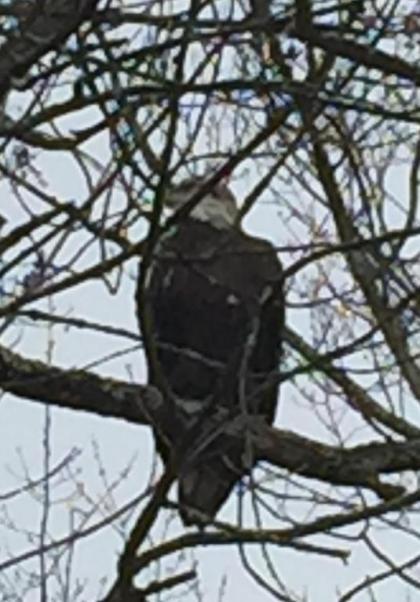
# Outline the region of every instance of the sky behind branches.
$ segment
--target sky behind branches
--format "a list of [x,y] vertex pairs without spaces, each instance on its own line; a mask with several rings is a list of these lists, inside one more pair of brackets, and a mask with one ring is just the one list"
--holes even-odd
[[[51,463],[52,467],[76,447],[82,453],[69,466],[68,480],[53,490],[53,503],[49,523],[55,538],[67,535],[73,521],[79,522],[88,513],[92,499],[99,504],[96,521],[137,495],[150,481],[154,460],[150,429],[115,420],[51,408]],[[309,167],[308,142],[303,141],[290,162],[279,170],[278,177],[265,191],[243,224],[247,232],[270,239],[277,246],[335,240],[335,230],[324,206],[316,200],[322,189]],[[99,374],[145,383],[145,363],[135,341],[57,325],[48,329],[45,324],[18,317],[2,336],[2,342],[23,355],[70,368],[91,368]],[[266,124],[268,112],[265,93],[239,87],[229,95],[219,92],[212,97],[203,125],[177,177],[219,165]],[[102,163],[98,171],[86,155],[30,148],[30,161],[20,169],[16,162],[17,142],[6,145],[2,161],[25,179],[62,202],[71,201],[78,207],[87,196],[86,171],[96,182],[115,149],[106,130],[83,145],[83,151]],[[328,442],[342,439],[345,444],[370,441],[372,433],[333,390],[330,408],[324,401],[321,385],[318,390],[304,374],[297,383],[288,381],[282,388],[276,425]],[[337,588],[342,592],[361,579],[384,568],[361,545],[347,542],[352,551],[347,567],[337,560],[285,550],[274,550],[270,552],[281,577],[294,592],[313,601],[335,601]],[[0,406],[0,473],[3,492],[18,487],[23,480],[41,476],[44,458],[43,437],[46,410],[40,405],[19,400],[5,393]],[[110,294],[102,280],[92,281],[35,303],[37,309],[63,316],[79,317],[138,332],[133,297],[138,260],[132,259],[125,264],[117,294]],[[289,286],[289,300],[288,323],[315,345],[332,313],[303,306],[328,292],[328,276],[323,284],[322,275],[338,274],[334,284],[345,289],[350,279],[342,260],[332,255],[319,266],[308,265]],[[270,597],[243,572],[237,550],[216,548],[196,551],[205,600],[216,600],[227,573],[226,599],[266,600]],[[81,599],[94,599],[103,574],[111,583],[122,541],[117,528],[107,529],[77,544],[73,574],[89,583]],[[251,56],[242,63],[236,62],[243,39],[239,35],[223,53],[222,66],[216,61],[221,49],[219,38],[192,45],[186,79],[207,55],[213,52],[216,60],[207,65],[197,83],[208,83],[218,71],[219,80],[240,77],[240,67],[249,69],[249,77],[257,76],[252,44],[244,45]],[[37,546],[26,533],[15,533],[13,524],[35,531],[41,520],[40,489],[17,497],[0,520],[6,534],[0,544],[1,557]],[[275,141],[267,141],[259,155],[237,167],[229,180],[241,203],[296,133],[299,119],[293,117]],[[66,264],[93,236],[81,228],[63,240],[50,266],[56,270],[54,278],[64,277],[97,261],[102,251],[110,256],[117,251],[112,242],[89,246],[71,266]],[[408,201],[409,165],[392,157],[396,165],[387,171],[383,219],[390,230],[403,226]],[[8,200],[0,210],[7,219],[6,233],[32,211],[39,212],[46,207],[24,192],[20,198],[4,177],[0,182],[1,197]],[[194,132],[205,96],[201,93],[183,95],[174,163]],[[377,144],[388,133],[390,138],[407,136],[407,145],[400,143],[401,153],[410,147],[415,126],[402,124],[397,135],[373,117],[371,122],[356,111],[346,113],[349,130],[366,131],[375,123],[370,134]],[[379,526],[373,533],[384,551],[403,561],[418,552],[417,540]],[[4,297],[20,294],[34,268],[36,257],[32,254],[3,280]],[[102,113],[95,107],[56,120],[60,136],[89,127]],[[316,508],[298,503],[287,505],[293,520],[303,520],[336,510],[325,503]],[[393,92],[382,96],[381,81],[369,90],[361,79],[353,87],[354,96],[386,104]],[[378,587],[377,596],[383,602],[405,599],[403,582],[393,579]],[[332,487],[292,477],[286,491],[296,496],[304,485],[332,497]],[[396,27],[405,33],[406,19],[396,18],[382,47],[391,52],[393,46],[401,48]],[[11,116],[22,115],[30,100],[27,94],[13,93],[8,100]],[[154,540],[179,532],[179,526],[164,516],[153,531]],[[152,198],[133,175],[135,201],[147,212]],[[337,342],[342,344],[352,327],[357,335],[367,315],[346,320]],[[170,51],[152,65],[159,75],[174,76]],[[47,103],[62,102],[71,88],[70,81],[58,83]],[[162,107],[145,106],[139,109],[139,123],[150,123]],[[124,205],[125,188],[116,184],[110,197],[116,212]],[[306,73],[304,57],[295,57],[291,74],[300,82]],[[235,515],[239,491],[238,487],[220,516],[227,520]],[[252,549],[249,556],[264,575],[269,573],[260,549]],[[291,99],[285,92],[273,96],[273,111],[287,107]],[[127,228],[132,241],[144,236],[144,219]],[[127,69],[126,78],[133,85],[146,85],[150,74],[140,76]],[[405,410],[407,417],[418,424],[418,406],[411,398]],[[316,537],[316,542],[343,548],[344,542],[327,535]],[[361,351],[350,358],[348,366],[356,370],[364,366],[365,358]],[[94,217],[112,219],[104,209],[108,199],[104,195]],[[151,146],[161,150],[164,139],[162,132],[151,135]],[[339,423],[339,434],[325,421],[331,408]],[[353,201],[344,172],[336,170],[349,201]],[[123,48],[139,49],[147,40],[141,36]],[[297,254],[281,253],[286,268],[297,258]],[[265,518],[267,526],[286,527],[288,522]],[[131,129],[121,127],[120,134],[129,147]],[[359,535],[362,524],[344,530],[349,537]],[[409,15],[417,3],[401,3],[403,14]],[[370,152],[374,172],[377,168],[380,150]],[[354,196],[354,219],[361,219],[359,200]],[[131,157],[148,173],[140,151]],[[349,59],[338,59],[338,71],[349,69]],[[357,381],[370,386],[373,376],[361,374]],[[411,253],[419,252],[417,238],[407,245]],[[115,481],[119,485],[103,499],[103,491]],[[174,568],[181,559],[168,559],[162,566]],[[344,488],[334,496],[345,504],[347,492]],[[219,2],[221,18],[228,14],[227,3]],[[270,485],[269,475],[257,470],[256,475]],[[187,3],[172,3],[172,11],[182,10]],[[246,505],[246,519],[253,522],[250,504]],[[373,25],[365,31],[367,39],[376,33]],[[415,485],[413,475],[407,474],[406,485]],[[152,30],[150,45],[161,40]],[[117,269],[109,279],[114,285],[118,280]],[[386,403],[384,391],[377,391],[377,398]],[[386,165],[391,155],[384,150],[382,159]],[[187,568],[193,561],[191,553],[186,552]],[[364,500],[375,501],[373,494],[364,493]],[[277,76],[266,67],[268,81]],[[8,574],[18,583],[15,567]],[[286,357],[287,368],[298,360]],[[146,577],[156,578],[154,566]],[[213,162],[207,153],[220,154]],[[56,242],[48,244],[46,252],[55,248]],[[130,33],[138,31],[137,25],[130,25]],[[46,123],[40,131],[53,131]],[[396,105],[401,106],[401,96],[396,96]],[[106,105],[111,112],[115,99]],[[368,600],[366,591],[358,598]],[[323,341],[327,349],[333,340]]]

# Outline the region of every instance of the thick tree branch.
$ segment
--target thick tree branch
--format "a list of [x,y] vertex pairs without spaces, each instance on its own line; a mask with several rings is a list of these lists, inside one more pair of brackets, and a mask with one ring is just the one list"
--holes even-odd
[[360,44],[331,32],[325,33],[320,28],[316,28],[309,25],[303,26],[301,23],[292,33],[303,42],[307,42],[321,48],[327,53],[349,59],[359,66],[363,66],[381,71],[386,75],[396,75],[411,81],[416,84],[420,84],[420,70],[415,66],[408,63],[404,60],[375,48],[369,45]]
[[377,422],[385,426],[395,433],[408,438],[420,438],[420,429],[403,418],[386,409],[378,403],[359,385],[355,381],[348,377],[343,369],[335,367],[333,362],[325,358],[314,349],[301,337],[296,332],[289,328],[285,328],[285,341],[301,355],[311,366],[323,372],[334,382],[341,388],[352,408],[361,414],[366,422],[371,423]]
[[140,424],[151,424],[149,411],[162,406],[162,398],[159,392],[153,387],[132,384],[108,378],[103,378],[87,372],[75,370],[65,370],[45,364],[41,362],[27,359],[0,346],[0,388],[19,397],[68,409],[91,412],[103,416],[119,418]]
[[[386,259],[377,251],[375,256],[370,248],[366,248],[365,252],[358,251],[348,254],[347,258],[354,280],[358,283],[392,353],[414,396],[420,401],[420,370],[412,360],[408,340],[407,331],[402,318],[389,304],[387,300],[379,292],[375,279],[367,268],[369,264],[376,267],[378,258],[386,265]],[[330,207],[341,242],[348,243],[360,238],[359,232],[350,215],[345,205],[327,152],[319,138],[319,134],[315,126],[311,121],[311,115],[304,110],[303,117],[307,124],[313,147],[313,155],[318,174]]]
[[43,2],[24,3],[24,11],[17,15],[19,22],[19,30],[1,47],[0,62],[0,96],[6,93],[10,85],[12,79],[22,77],[31,66],[40,58],[50,50],[55,49],[91,15],[98,4],[98,0],[47,0]]
[[[261,421],[253,420],[251,425],[243,425],[240,419],[227,425],[226,436],[242,437],[245,427],[251,432],[256,458],[306,477],[318,479],[332,484],[365,487],[374,491],[382,498],[388,499],[401,493],[401,487],[381,483],[378,479],[379,474],[420,469],[420,437],[405,442],[391,443],[371,443],[346,449],[327,445],[288,431],[269,427]],[[3,390],[23,398],[69,409],[87,411],[100,415],[123,419],[134,423],[152,425],[164,431],[174,421],[161,395],[153,386],[136,385],[75,370],[65,370],[24,358],[0,346],[0,385]]]
[[349,485],[365,487],[374,491],[383,499],[390,499],[402,493],[404,489],[400,487],[380,482],[378,476],[382,473],[389,473],[412,469],[416,471],[420,464],[420,439],[399,443],[370,443],[366,445],[359,445],[352,448],[341,448],[330,446],[296,434],[292,432],[264,426],[263,430],[256,428],[254,432],[258,457],[274,465],[285,468],[294,473],[339,485]]

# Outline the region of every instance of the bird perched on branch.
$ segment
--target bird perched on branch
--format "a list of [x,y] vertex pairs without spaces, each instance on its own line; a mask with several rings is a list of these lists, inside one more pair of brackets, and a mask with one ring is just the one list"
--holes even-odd
[[[241,418],[244,425],[259,418],[271,424],[274,418],[278,395],[277,369],[280,355],[284,317],[284,302],[281,285],[281,266],[274,248],[269,242],[248,235],[237,226],[238,210],[234,195],[225,183],[219,182],[209,190],[204,178],[192,178],[169,190],[164,204],[176,212],[171,225],[156,242],[149,264],[140,276],[137,300],[140,323],[144,338],[150,383],[158,387],[163,393],[170,412],[169,424],[164,433],[154,429],[157,446],[164,462],[175,461],[179,490],[179,508],[185,524],[204,522],[214,517],[229,495],[234,485],[256,462],[245,440],[246,426],[242,428],[242,436],[231,437],[231,426]],[[200,190],[204,191],[203,197],[193,204]]]

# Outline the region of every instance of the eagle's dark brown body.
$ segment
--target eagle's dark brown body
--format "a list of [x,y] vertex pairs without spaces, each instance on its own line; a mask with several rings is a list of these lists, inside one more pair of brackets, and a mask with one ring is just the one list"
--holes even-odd
[[191,427],[180,426],[174,405],[173,433],[169,434],[170,442],[158,438],[158,447],[165,460],[171,450],[177,454],[180,508],[185,523],[194,521],[194,509],[210,517],[214,516],[246,469],[243,462],[244,442],[231,444],[223,434],[223,427],[240,415],[262,415],[270,424],[273,420],[278,396],[278,386],[275,376],[280,355],[284,307],[280,286],[281,267],[273,247],[267,242],[247,235],[232,226],[220,230],[208,223],[188,218],[165,235],[157,245],[143,298],[149,307],[158,366],[153,366],[149,356],[149,381],[156,385],[162,377],[170,393],[187,406],[193,400],[203,407],[203,412]]

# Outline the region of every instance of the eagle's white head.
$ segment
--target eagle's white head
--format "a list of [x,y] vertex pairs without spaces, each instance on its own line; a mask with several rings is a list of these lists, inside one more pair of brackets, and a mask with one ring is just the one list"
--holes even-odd
[[[191,211],[189,216],[194,219],[205,222],[208,222],[216,228],[221,229],[228,228],[234,225],[238,215],[238,210],[235,197],[228,187],[224,182],[218,182],[197,204]],[[184,181],[177,185],[171,188],[168,192],[165,203],[167,207],[175,211],[179,209],[191,200],[196,193],[198,193],[208,179],[208,177],[196,177]]]

